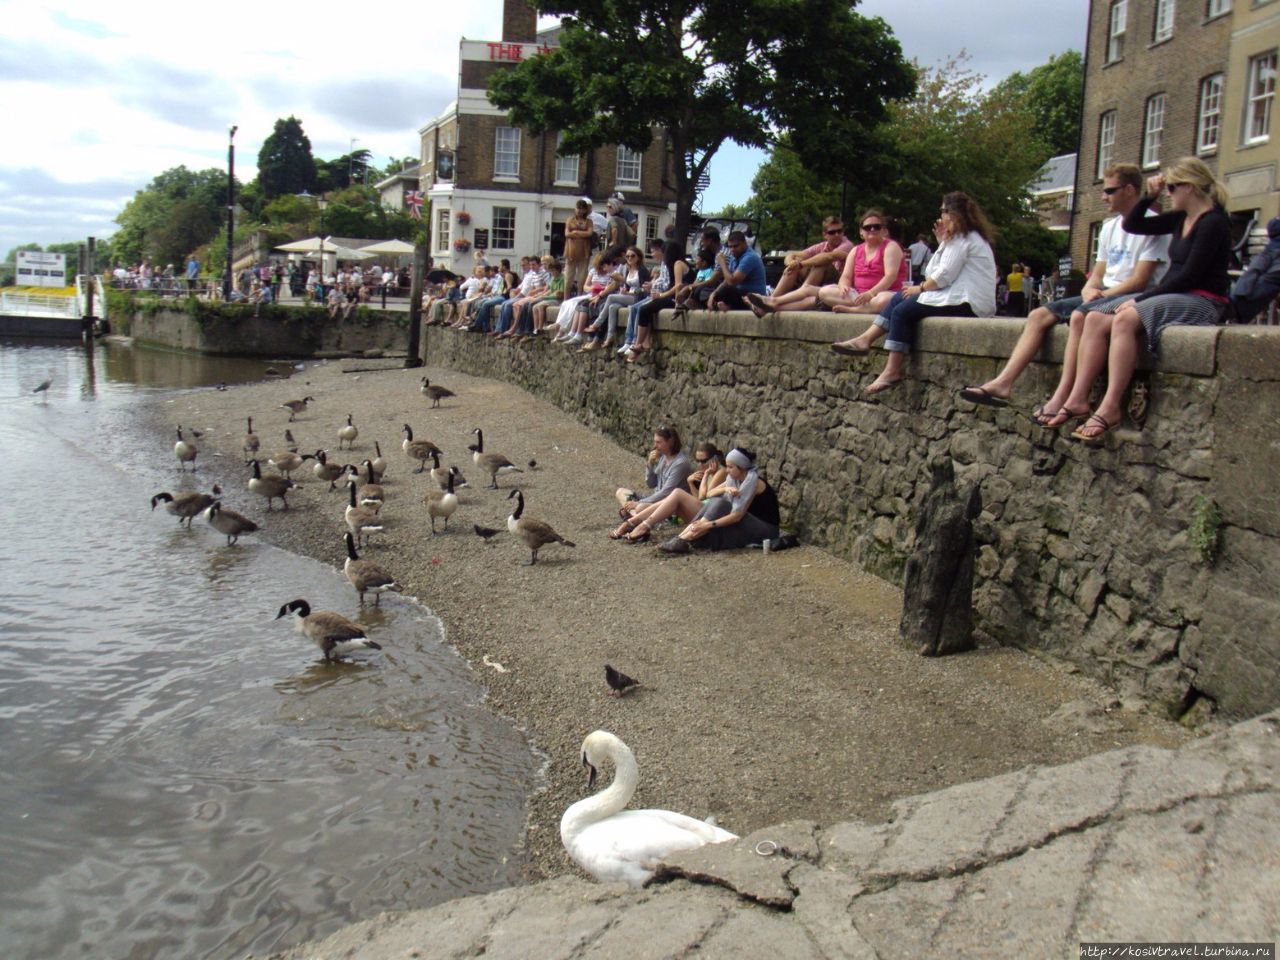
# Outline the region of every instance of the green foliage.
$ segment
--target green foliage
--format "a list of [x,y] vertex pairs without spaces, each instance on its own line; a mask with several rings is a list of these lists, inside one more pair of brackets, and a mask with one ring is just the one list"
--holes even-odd
[[1216,561],[1220,546],[1220,531],[1223,519],[1220,509],[1213,501],[1202,495],[1197,495],[1193,502],[1192,514],[1188,528],[1189,537],[1202,562],[1211,566]]
[[282,195],[266,204],[263,211],[263,217],[266,223],[275,226],[293,225],[299,228],[299,232],[306,233],[316,232],[313,226],[318,219],[318,210],[315,202],[295,195]]
[[[194,172],[181,165],[161,173],[143,190],[139,190],[115,219],[120,228],[111,238],[111,253],[116,262],[135,263],[145,259],[155,263],[175,262],[209,239],[223,222],[227,197],[227,174],[213,167]],[[98,263],[105,264],[107,259],[100,255]],[[181,222],[171,223],[176,216]]]
[[277,119],[273,131],[264,141],[258,156],[258,184],[265,199],[269,200],[284,194],[295,194],[311,188],[316,183],[316,171],[309,140],[303,131],[301,121],[292,115],[285,119]]
[[[819,171],[868,157],[866,132],[885,117],[885,101],[911,94],[913,78],[895,38],[883,20],[858,16],[846,0],[695,0],[655,5],[647,0],[552,0],[539,6],[541,14],[559,16],[563,27],[557,49],[495,74],[490,82],[490,99],[530,132],[561,131],[563,153],[583,152],[606,144],[623,144],[638,151],[649,147],[656,127],[664,128],[673,162],[678,233],[687,227],[697,180],[726,139],[748,146],[766,146],[782,132],[792,131],[795,149]],[[814,56],[814,50],[839,51],[839,56]]]
[[314,159],[315,176],[314,189],[320,194],[349,187],[355,184],[371,184],[370,175],[374,174],[375,179],[382,179],[368,164],[373,154],[365,148],[341,156],[333,160]]
[[1033,274],[1038,277],[1057,270],[1058,259],[1067,251],[1067,231],[1050,231],[1036,220],[1020,220],[1002,224],[1000,231],[993,246],[999,273],[1007,273],[1009,267],[1015,260],[1026,263],[1032,267]]
[[759,247],[764,251],[801,248],[813,242],[823,217],[840,211],[840,185],[806,168],[785,139],[774,148],[769,157],[758,169],[752,181],[752,195],[746,205],[747,214],[760,224]]
[[1076,152],[1079,140],[1079,122],[1083,89],[1084,63],[1079,51],[1068,50],[1026,73],[1014,72],[993,90],[1025,103],[1034,118],[1031,131],[1043,146],[1041,162],[1052,156]]

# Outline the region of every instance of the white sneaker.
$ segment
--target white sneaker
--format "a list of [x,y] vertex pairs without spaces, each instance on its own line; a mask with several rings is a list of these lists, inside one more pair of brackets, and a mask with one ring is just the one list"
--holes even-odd
[[624,354],[629,351],[631,347],[631,343],[625,343],[621,347],[615,352],[619,354]]

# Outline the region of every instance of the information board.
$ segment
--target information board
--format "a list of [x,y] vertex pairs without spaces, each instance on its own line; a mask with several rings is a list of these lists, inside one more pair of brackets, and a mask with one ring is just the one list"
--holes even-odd
[[20,286],[65,287],[66,254],[61,253],[49,253],[34,251],[17,251],[15,264],[16,272],[15,283]]

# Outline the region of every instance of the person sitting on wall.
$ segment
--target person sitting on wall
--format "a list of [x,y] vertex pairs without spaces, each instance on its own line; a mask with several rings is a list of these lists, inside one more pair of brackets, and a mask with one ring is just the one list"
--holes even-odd
[[518,279],[510,269],[509,263],[504,260],[499,272],[501,281],[497,284],[497,292],[489,292],[479,300],[473,303],[469,315],[471,319],[467,328],[470,332],[489,334],[490,320],[494,310],[498,310],[512,297],[516,296],[519,287],[528,271],[527,257],[521,258],[520,267],[522,276]]
[[994,407],[1007,407],[1014,383],[1039,352],[1046,337],[1058,323],[1069,324],[1060,380],[1052,395],[1034,410],[1031,418],[1043,426],[1058,427],[1067,422],[1068,416],[1060,411],[1075,382],[1080,340],[1087,311],[1116,297],[1127,298],[1145,290],[1160,279],[1168,262],[1168,237],[1131,234],[1123,230],[1123,217],[1134,207],[1143,190],[1142,172],[1137,165],[1124,163],[1105,169],[1101,196],[1110,216],[1101,226],[1097,251],[1098,257],[1080,295],[1047,303],[1031,312],[1008,361],[995,377],[978,386],[966,386],[958,395],[970,403]]
[[591,298],[600,294],[608,285],[614,270],[614,261],[604,252],[600,252],[595,258],[588,272],[583,292],[578,296],[565,300],[558,312],[557,321],[559,332],[552,342],[568,343],[574,345],[580,345],[585,338],[584,330],[589,319]]
[[646,461],[646,484],[652,492],[641,499],[633,489],[619,488],[615,493],[615,498],[619,505],[619,516],[625,519],[652,504],[659,502],[673,492],[683,489],[692,470],[688,457],[682,450],[682,443],[679,433],[672,427],[660,426],[654,430],[653,444]]
[[525,314],[527,326],[519,342],[525,342],[541,333],[546,323],[547,311],[558,309],[564,297],[564,280],[562,263],[554,258],[546,257],[544,261],[550,277],[545,295],[529,307]]
[[[801,251],[788,254],[784,262],[784,270],[770,298],[764,298],[767,303],[771,298],[775,302],[800,288],[805,287],[816,289],[836,281],[845,266],[847,257],[854,245],[846,235],[842,218],[834,215],[825,218],[823,222],[823,239]],[[793,307],[790,309],[808,309],[812,307],[812,302],[809,307]],[[776,304],[768,309],[775,310],[780,308]]]
[[496,339],[514,339],[525,334],[521,322],[527,309],[547,294],[551,277],[549,268],[553,258],[547,256],[542,258],[534,257],[527,257],[529,270],[519,296],[511,300],[501,308],[499,320],[499,333]]
[[634,363],[639,356],[649,348],[654,323],[660,311],[673,305],[682,291],[687,288],[686,279],[690,268],[683,258],[683,251],[679,242],[671,241],[666,244],[659,275],[652,285],[652,296],[634,308],[636,325],[633,342],[622,351],[628,363]]
[[867,331],[853,340],[831,345],[834,351],[849,355],[864,355],[887,329],[886,348],[889,354],[885,367],[875,380],[862,390],[865,396],[872,396],[895,387],[903,380],[907,354],[913,345],[919,322],[929,316],[943,315],[976,317],[993,315],[995,308],[996,268],[989,240],[992,230],[978,204],[961,191],[944,195],[939,218],[933,229],[939,245],[926,267],[924,281],[896,292]]
[[613,291],[602,294],[603,300],[595,322],[586,332],[596,332],[596,338],[582,348],[583,352],[601,348],[608,349],[616,344],[620,312],[638,302],[643,296],[643,291],[650,283],[650,273],[640,249],[633,245],[624,250],[622,269],[617,273],[612,283]]
[[1244,272],[1233,284],[1230,297],[1234,314],[1240,323],[1249,323],[1280,294],[1280,217],[1274,217],[1268,222],[1267,229],[1269,241],[1263,250],[1253,256]]
[[723,249],[717,257],[717,270],[724,279],[714,292],[708,302],[708,308],[722,311],[748,309],[747,296],[751,294],[764,294],[767,290],[764,265],[759,255],[748,246],[745,234],[741,231],[734,231],[729,234],[726,244],[727,252]]
[[[721,237],[718,229],[709,225],[701,231],[694,261],[698,269],[695,281],[676,301],[676,308],[694,308],[705,307],[715,289],[723,279],[717,267],[717,258],[721,250]],[[705,267],[701,264],[705,258]]]
[[[1230,197],[1207,165],[1196,157],[1184,157],[1147,180],[1146,193],[1123,219],[1125,232],[1150,235],[1170,235],[1169,268],[1158,284],[1139,294],[1093,305],[1085,318],[1076,381],[1061,410],[1069,417],[1086,421],[1070,436],[1094,447],[1121,421],[1121,401],[1133,375],[1142,341],[1153,356],[1157,354],[1163,329],[1177,325],[1215,326],[1223,322],[1228,306],[1229,269],[1232,253],[1230,221],[1225,209]],[[1094,380],[1106,365],[1106,392],[1092,414],[1087,411]],[[1147,210],[1163,192],[1167,192],[1171,212],[1148,217]]]

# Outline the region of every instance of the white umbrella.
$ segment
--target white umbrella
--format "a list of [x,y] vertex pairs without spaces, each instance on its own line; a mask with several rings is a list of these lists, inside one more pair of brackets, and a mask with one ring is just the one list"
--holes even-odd
[[398,239],[392,239],[361,247],[362,252],[372,255],[378,254],[397,255],[411,255],[416,251],[414,245]]
[[306,253],[318,253],[321,240],[318,236],[310,238],[299,240],[278,246],[274,249],[287,252]]
[[375,255],[361,250],[338,245],[328,238],[313,237],[278,246],[277,250],[294,253],[318,255],[322,252],[326,256],[333,256],[340,260],[362,260],[367,259]]

